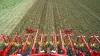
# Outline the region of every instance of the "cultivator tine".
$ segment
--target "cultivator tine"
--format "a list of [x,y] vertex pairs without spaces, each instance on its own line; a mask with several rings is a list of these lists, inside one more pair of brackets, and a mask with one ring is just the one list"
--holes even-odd
[[44,43],[46,43],[47,39],[46,35],[44,38]]
[[[0,48],[0,56],[9,56],[7,55],[16,56],[20,55],[23,56],[27,56],[25,55],[34,56],[100,56],[100,52],[96,50],[96,46],[95,46],[97,43],[100,44],[100,40],[97,38],[100,37],[96,35],[90,36],[90,38],[87,43],[85,39],[86,36],[81,35],[80,34],[76,40],[76,41],[77,42],[73,43],[71,32],[72,34],[72,29],[65,30],[64,32],[60,29],[58,34],[55,32],[53,32],[51,38],[52,36],[52,39],[49,43],[47,40],[47,36],[44,35],[46,34],[40,33],[39,29],[38,29],[35,31],[31,28],[29,28],[25,30],[29,32],[25,33],[25,37],[26,37],[25,39],[21,37],[21,35],[16,34],[12,40],[11,41],[10,36],[5,35],[1,34],[3,35],[0,35],[0,41],[4,40],[3,41],[8,45],[4,45],[5,49],[4,47],[2,50]],[[33,32],[35,32],[35,35],[34,34]],[[82,49],[84,48],[87,50]],[[26,40],[25,41],[25,42],[22,41]],[[15,48],[14,49],[14,50],[11,49]],[[32,47],[31,45],[32,42]],[[38,42],[39,41],[41,42]],[[11,51],[13,52],[10,52]]]
[[19,50],[16,50],[15,52],[10,55],[12,56],[17,55],[19,52]]
[[40,41],[39,50],[39,54],[42,49],[42,44],[44,35],[42,34],[41,33]]
[[90,43],[93,38],[93,36],[90,36],[90,40],[89,38],[88,43],[90,46]]
[[24,55],[26,48],[29,42],[29,40],[30,34],[29,34],[26,39],[25,43],[22,48],[22,55]]
[[57,37],[55,32],[53,32],[53,38],[55,42],[54,41],[55,45],[56,55],[58,52],[58,51],[57,44],[58,46],[57,42],[57,38],[55,37]]
[[94,56],[93,52],[90,48],[86,42],[84,38],[86,36],[77,36],[79,37],[83,40],[82,41],[86,47],[90,55],[90,56]]
[[7,43],[7,40],[5,38],[6,36],[5,35],[1,35],[0,41],[3,40],[4,40],[5,43]]
[[100,52],[99,52],[95,50],[96,46],[96,43],[100,44],[100,42],[97,37],[98,37],[100,36],[92,35],[94,36],[90,36],[90,38],[88,42],[90,43],[88,43],[93,51],[93,53],[95,56],[99,56],[100,54]]
[[38,28],[36,32],[36,33],[33,44],[32,49],[30,53],[30,55],[36,54],[35,53],[36,50],[35,49],[36,40],[38,36],[39,32]]
[[62,54],[67,55],[67,52],[64,46],[63,38],[61,28],[59,31],[62,44]]
[[[98,38],[96,38],[100,36],[92,35],[94,36],[90,36],[90,38],[88,42],[89,45],[95,46],[95,44],[96,42],[100,44],[100,42]],[[92,41],[92,42],[91,43],[91,41]]]
[[100,37],[95,35],[93,36],[96,42],[97,41],[100,45],[100,40],[96,37]]
[[3,54],[3,56],[7,56],[7,54],[12,46],[14,42],[18,37],[17,33],[14,37],[14,39],[12,41],[5,50]]
[[11,42],[10,36],[7,36],[9,43]]
[[21,46],[23,41],[21,37],[19,37],[20,39],[20,45],[21,43]]
[[69,34],[67,34],[68,36],[70,47],[72,51],[73,55],[75,52],[75,50],[73,44],[71,40],[71,35]]

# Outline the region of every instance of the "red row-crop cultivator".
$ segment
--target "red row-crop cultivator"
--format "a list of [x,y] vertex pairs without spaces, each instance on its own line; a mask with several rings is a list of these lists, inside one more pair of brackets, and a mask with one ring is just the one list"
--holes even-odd
[[[88,37],[89,40],[87,41],[85,40],[86,36],[82,35],[80,35],[76,37],[73,38],[76,38],[76,42],[75,40],[73,41],[72,37],[71,33],[72,35],[72,30],[67,30],[63,31],[60,29],[57,33],[53,32],[54,33],[50,34],[52,39],[52,41],[48,42],[47,40],[47,36],[46,36],[42,33],[38,30],[40,29],[34,30],[31,28],[26,28],[25,36],[22,37],[22,36],[16,33],[13,37],[13,39],[9,38],[11,37],[6,35],[1,34],[0,37],[0,43],[1,41],[0,48],[0,56],[100,56],[100,42],[98,38],[96,38],[100,36],[95,35]],[[96,48],[98,47],[98,52]]]

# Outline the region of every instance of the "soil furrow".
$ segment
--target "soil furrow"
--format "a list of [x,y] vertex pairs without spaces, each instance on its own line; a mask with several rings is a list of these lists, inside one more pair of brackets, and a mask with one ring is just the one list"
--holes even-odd
[[52,0],[48,0],[47,5],[46,15],[44,28],[44,33],[47,37],[48,39],[46,40],[50,41],[51,39],[51,34],[54,30],[55,31],[54,25],[54,21],[53,10]]

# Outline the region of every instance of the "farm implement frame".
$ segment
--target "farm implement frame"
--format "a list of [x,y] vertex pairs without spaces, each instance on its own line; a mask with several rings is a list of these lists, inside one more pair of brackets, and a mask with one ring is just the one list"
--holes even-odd
[[[1,46],[0,47],[1,48],[0,51],[0,56],[25,56],[29,55],[30,56],[76,56],[74,55],[79,56],[100,56],[100,51],[97,51],[96,46],[99,46],[100,48],[100,40],[97,38],[100,36],[94,35],[93,35],[89,37],[86,37],[90,39],[86,41],[86,39],[85,41],[86,36],[82,35],[77,36],[76,39],[77,37],[76,41],[73,41],[72,32],[72,30],[70,29],[66,29],[68,30],[62,31],[60,28],[59,30],[56,34],[56,32],[53,32],[51,35],[52,41],[48,42],[47,40],[47,36],[45,36],[45,34],[40,32],[39,29],[35,30],[32,29],[34,28],[26,28],[26,31],[24,36],[23,36],[20,35],[16,33],[13,37],[13,39],[10,38],[10,36],[2,34],[0,36],[0,42],[3,42]],[[84,49],[82,49],[83,47]],[[85,49],[85,51],[83,50]],[[23,38],[24,37],[24,40]]]

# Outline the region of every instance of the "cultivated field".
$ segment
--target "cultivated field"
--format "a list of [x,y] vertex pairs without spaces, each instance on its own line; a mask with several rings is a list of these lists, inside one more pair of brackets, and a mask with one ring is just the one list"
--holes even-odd
[[[15,5],[17,6],[10,6],[12,7],[8,6],[10,8],[1,9],[0,12],[0,34],[6,34],[10,35],[10,34],[16,26],[18,24],[22,18],[26,13],[30,7],[34,4],[36,0],[25,0],[21,2],[17,4]],[[10,2],[13,3],[15,2],[12,2],[9,0],[9,2],[7,3],[8,0],[6,2],[6,0],[1,1],[4,2],[5,1],[7,4],[10,4]],[[18,1],[19,0],[14,0],[12,1],[16,1],[16,4]],[[20,0],[20,1],[21,1],[22,0]],[[0,4],[0,6],[1,6],[1,5]]]
[[24,0],[0,0],[0,11],[2,9],[6,9],[10,7],[12,7],[19,3],[23,1]]
[[1,16],[7,12],[8,11],[9,11],[17,5],[22,2],[24,1],[22,0],[0,0],[0,16]]
[[[64,30],[65,29],[72,29],[73,31],[73,39],[75,39],[80,33],[84,35],[88,35],[97,34],[100,36],[100,0],[23,0],[26,2],[21,3],[15,8],[5,15],[4,14],[1,18],[0,16],[0,34],[2,33],[6,33],[12,36],[17,32],[18,33],[21,35],[24,35],[25,33],[25,29],[28,27],[34,27],[32,28],[37,29],[39,28],[41,32],[45,32],[44,33],[47,37],[48,41],[51,41],[51,36],[50,36],[53,31],[57,32],[60,29]],[[16,0],[15,0],[13,1],[18,1]],[[11,5],[13,5],[12,3]],[[8,15],[10,16],[7,16]]]
[[93,1],[95,0],[83,0],[85,1],[81,0],[37,0],[36,2],[29,10],[18,25],[12,33],[12,34],[16,32],[21,33],[19,34],[23,34],[24,32],[26,27],[31,27],[36,28],[34,29],[40,28],[40,31],[45,33],[48,37],[48,39],[50,39],[49,34],[50,36],[51,32],[56,31],[58,31],[58,29],[73,29],[73,36],[75,36],[80,33],[83,34],[88,34],[86,35],[95,34],[100,34],[100,24],[99,26],[100,22],[100,8],[99,4],[100,6],[99,2],[98,4],[99,0]]

